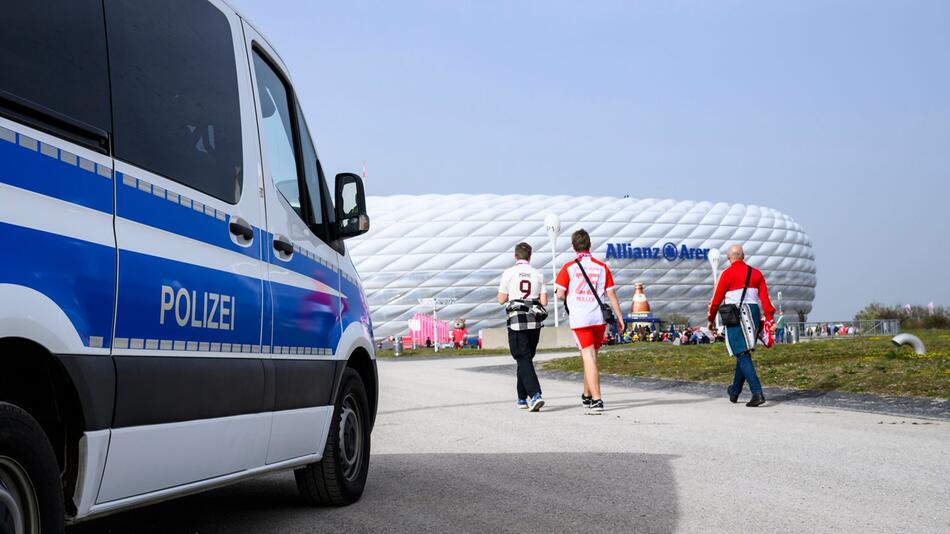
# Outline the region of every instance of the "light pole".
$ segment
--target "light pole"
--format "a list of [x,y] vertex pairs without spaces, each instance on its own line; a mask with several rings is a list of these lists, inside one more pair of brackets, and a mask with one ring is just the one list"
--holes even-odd
[[[713,290],[714,296],[718,280],[718,273],[720,257],[720,251],[716,248],[711,248],[707,255],[712,270]],[[717,313],[715,320],[718,331],[721,329],[720,319]]]
[[554,312],[555,328],[559,327],[559,319],[558,306],[556,294],[556,287],[553,285],[557,275],[556,268],[556,241],[561,228],[559,217],[555,214],[551,213],[546,216],[544,220],[545,229],[551,243],[552,265],[552,275],[551,284],[553,295],[552,301],[554,305]]
[[433,316],[433,343],[434,351],[438,353],[438,335],[437,308],[440,306],[444,306],[455,303],[458,299],[454,298],[422,298],[417,300],[419,305],[428,306],[432,306]]

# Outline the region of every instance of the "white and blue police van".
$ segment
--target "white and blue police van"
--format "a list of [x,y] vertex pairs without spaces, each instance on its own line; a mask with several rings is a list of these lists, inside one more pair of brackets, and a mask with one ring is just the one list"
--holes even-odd
[[365,296],[343,240],[368,231],[363,184],[358,174],[337,174],[332,196],[290,75],[273,47],[237,12],[221,0],[13,0],[0,5],[0,533],[61,532],[65,524],[281,470],[294,469],[299,490],[313,505],[345,505],[359,499],[365,486],[378,391],[372,328]]

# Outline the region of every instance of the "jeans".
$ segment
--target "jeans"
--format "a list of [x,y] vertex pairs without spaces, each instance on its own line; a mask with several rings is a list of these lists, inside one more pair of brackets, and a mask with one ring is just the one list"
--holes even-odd
[[535,370],[533,362],[540,335],[540,329],[518,331],[509,329],[508,334],[510,352],[517,363],[517,389],[518,399],[526,399],[541,394],[541,388]]
[[762,386],[758,378],[750,355],[747,353],[736,357],[736,365],[734,379],[732,386],[730,386],[730,393],[737,395],[741,393],[745,382],[748,381],[750,390],[753,394],[758,393],[762,393]]

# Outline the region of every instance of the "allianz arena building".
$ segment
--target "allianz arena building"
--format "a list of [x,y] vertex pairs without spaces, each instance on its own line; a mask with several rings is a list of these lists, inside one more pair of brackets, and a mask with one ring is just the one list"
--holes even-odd
[[[816,265],[810,237],[791,217],[770,208],[739,204],[628,198],[525,195],[404,195],[367,198],[372,230],[347,244],[363,281],[377,338],[408,333],[409,321],[417,313],[431,313],[431,308],[419,305],[419,299],[437,297],[457,299],[437,312],[440,320],[465,319],[469,332],[505,325],[505,313],[495,300],[502,271],[513,264],[513,246],[524,240],[534,247],[532,264],[543,272],[550,296],[552,272],[552,247],[543,222],[548,213],[558,215],[562,228],[555,242],[557,269],[574,258],[570,242],[571,232],[584,227],[591,235],[594,256],[606,262],[612,270],[623,313],[629,313],[636,283],[642,283],[653,312],[661,318],[675,313],[687,316],[693,324],[702,324],[713,288],[712,266],[707,254],[711,248],[724,252],[731,243],[743,244],[747,262],[764,272],[774,302],[781,290],[783,307],[790,320],[810,313],[816,286]],[[720,272],[728,265],[723,255],[719,267]],[[546,324],[553,325],[553,311],[550,316]]]

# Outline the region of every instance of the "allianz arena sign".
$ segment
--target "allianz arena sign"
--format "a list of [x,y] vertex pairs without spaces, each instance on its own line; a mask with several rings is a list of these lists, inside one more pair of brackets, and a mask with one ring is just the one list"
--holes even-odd
[[616,259],[624,259],[633,260],[648,259],[652,260],[665,259],[669,261],[684,260],[708,260],[709,248],[694,248],[683,244],[679,246],[672,242],[667,242],[661,247],[636,247],[629,243],[608,243],[605,256],[607,260]]

